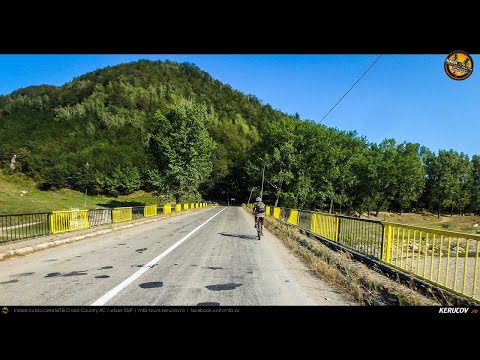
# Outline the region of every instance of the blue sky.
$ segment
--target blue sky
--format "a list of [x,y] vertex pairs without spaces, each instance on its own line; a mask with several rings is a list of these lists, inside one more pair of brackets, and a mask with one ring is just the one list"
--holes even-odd
[[[442,66],[447,55],[400,55],[384,55],[332,112],[323,120],[323,124],[345,130],[355,130],[372,142],[379,142],[386,138],[394,138],[398,141],[418,142],[434,151],[441,149],[451,149],[471,155],[480,153],[480,103],[476,97],[480,92],[480,70],[476,69],[470,77],[463,81],[454,81],[447,77]],[[61,85],[84,73],[108,66],[144,59],[177,61],[194,63],[217,79],[245,93],[253,94],[276,109],[292,114],[298,112],[301,118],[319,122],[327,112],[369,66],[378,55],[359,55],[0,55],[0,94],[7,94],[21,87],[42,84]]]

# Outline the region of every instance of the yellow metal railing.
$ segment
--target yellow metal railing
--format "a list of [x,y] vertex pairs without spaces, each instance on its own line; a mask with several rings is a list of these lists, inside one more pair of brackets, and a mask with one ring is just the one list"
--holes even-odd
[[[480,235],[446,231],[389,222],[368,222],[368,220],[322,213],[303,211],[292,209],[286,222],[306,229],[327,239],[338,242],[357,251],[378,259],[391,266],[402,270],[435,285],[477,302],[480,300],[480,278],[479,274],[480,252]],[[273,218],[280,219],[282,208],[273,206]],[[269,216],[272,206],[266,206],[266,212]]]
[[114,208],[112,211],[112,219],[114,223],[122,222],[125,221],[132,220],[132,207],[121,207],[119,208]]
[[392,265],[445,288],[480,301],[480,288],[478,270],[480,243],[480,235],[453,232],[387,222],[383,222],[385,226],[383,260]]
[[191,203],[189,208],[192,209],[196,208],[195,207],[195,204],[193,203]]
[[330,240],[337,241],[338,238],[339,220],[335,215],[316,213],[312,213],[311,219],[310,230],[314,233],[326,238]]
[[51,213],[50,222],[51,233],[54,234],[71,231],[88,228],[89,227],[88,216],[88,210],[74,210],[72,211],[54,211]]
[[176,212],[180,212],[182,208],[181,204],[176,204],[175,206],[175,210]]
[[296,225],[298,224],[298,218],[299,214],[298,210],[291,210],[290,213],[289,217],[287,221],[287,222],[291,224]]
[[167,204],[163,206],[163,212],[166,213],[171,213],[171,205],[169,204]]
[[184,210],[188,210],[189,206],[188,208],[188,204],[183,204],[183,208]]
[[144,217],[149,217],[158,215],[157,214],[157,205],[149,205],[144,207]]
[[273,214],[274,218],[279,219],[280,217],[280,212],[281,208],[277,207],[274,207],[274,212]]
[[266,206],[266,214],[269,215],[270,215],[270,206]]

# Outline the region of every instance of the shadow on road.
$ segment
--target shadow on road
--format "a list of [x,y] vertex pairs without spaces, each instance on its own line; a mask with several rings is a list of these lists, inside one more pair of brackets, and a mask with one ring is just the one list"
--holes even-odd
[[223,233],[217,233],[223,236],[231,237],[235,237],[243,239],[252,240],[258,240],[258,238],[256,235],[252,235],[234,234],[225,233],[221,232]]

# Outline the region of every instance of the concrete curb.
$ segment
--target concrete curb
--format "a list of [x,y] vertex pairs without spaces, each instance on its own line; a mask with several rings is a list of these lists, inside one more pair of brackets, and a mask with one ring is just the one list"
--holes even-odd
[[83,235],[77,236],[72,237],[60,240],[54,240],[49,242],[38,244],[33,246],[29,246],[0,253],[0,261],[7,258],[20,255],[24,255],[35,252],[69,243],[81,240],[88,238],[106,234],[112,232],[121,230],[157,221],[167,219],[171,217],[179,216],[185,214],[191,213],[191,211],[186,211],[174,215],[160,218],[156,218],[143,221],[118,227],[114,229],[109,229],[101,230],[91,233]]

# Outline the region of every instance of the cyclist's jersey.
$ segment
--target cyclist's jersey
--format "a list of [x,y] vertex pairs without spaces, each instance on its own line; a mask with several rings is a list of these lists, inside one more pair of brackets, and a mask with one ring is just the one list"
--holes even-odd
[[264,204],[261,202],[257,202],[255,203],[254,204],[254,212],[256,217],[263,217],[261,218],[265,217],[265,211],[261,212],[258,211],[258,207],[261,203],[265,209],[265,204]]

